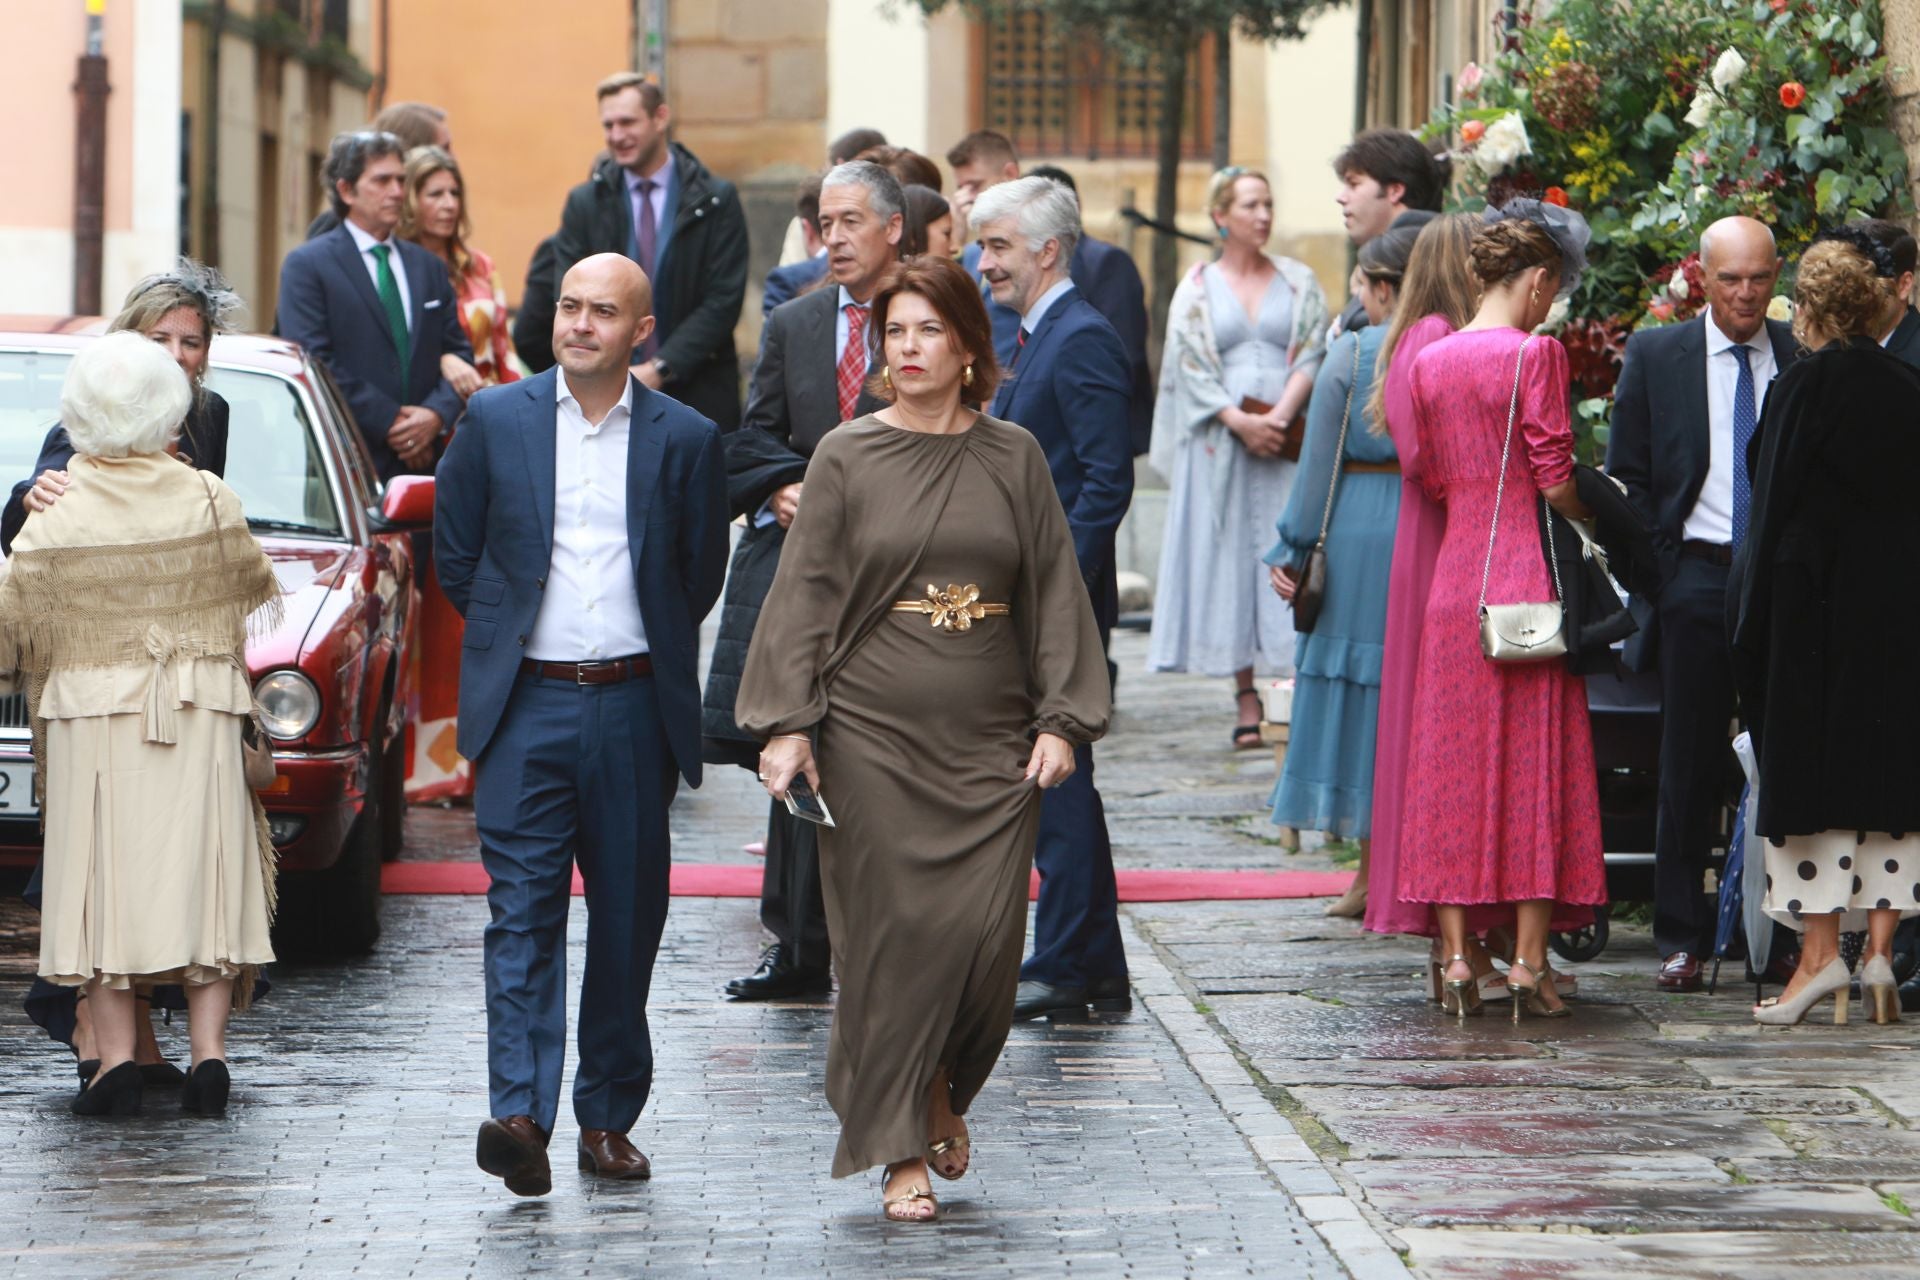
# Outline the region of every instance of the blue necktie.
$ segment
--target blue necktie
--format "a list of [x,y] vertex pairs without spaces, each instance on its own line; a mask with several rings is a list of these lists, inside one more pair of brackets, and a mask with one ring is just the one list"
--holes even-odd
[[1734,474],[1732,519],[1733,525],[1733,545],[1737,550],[1746,536],[1750,515],[1752,494],[1747,462],[1748,450],[1757,426],[1755,383],[1750,361],[1752,350],[1743,344],[1728,349],[1737,361],[1737,379],[1733,407],[1733,458]]

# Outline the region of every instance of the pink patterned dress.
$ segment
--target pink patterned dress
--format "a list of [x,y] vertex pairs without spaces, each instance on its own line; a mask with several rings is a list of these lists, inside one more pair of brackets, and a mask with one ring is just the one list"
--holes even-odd
[[[1584,685],[1557,660],[1523,665],[1490,663],[1479,649],[1477,608],[1518,349],[1525,335],[1505,328],[1458,333],[1429,344],[1413,362],[1412,385],[1421,483],[1445,511],[1446,522],[1429,592],[1419,651],[1397,878],[1399,899],[1411,903],[1484,904],[1550,899],[1565,909],[1607,901],[1595,769]],[[1549,600],[1553,588],[1537,534],[1539,492],[1570,479],[1573,463],[1565,350],[1552,338],[1536,338],[1526,349],[1514,439],[1487,595],[1489,604]]]

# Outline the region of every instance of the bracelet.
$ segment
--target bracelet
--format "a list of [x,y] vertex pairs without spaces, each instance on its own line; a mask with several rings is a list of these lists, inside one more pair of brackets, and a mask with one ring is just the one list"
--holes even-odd
[[811,740],[810,735],[804,734],[780,734],[773,737],[770,741],[775,740],[797,740],[806,742],[811,744]]

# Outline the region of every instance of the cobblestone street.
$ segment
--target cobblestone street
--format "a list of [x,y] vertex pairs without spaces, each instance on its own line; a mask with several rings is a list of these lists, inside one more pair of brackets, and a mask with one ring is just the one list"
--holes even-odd
[[[1490,1016],[1457,1028],[1423,1001],[1420,944],[1376,938],[1320,915],[1320,900],[1138,903],[1123,908],[1137,993],[1133,1013],[1015,1028],[1002,1067],[974,1108],[975,1173],[941,1190],[946,1219],[931,1230],[880,1222],[877,1179],[828,1180],[834,1121],[820,1093],[829,1008],[726,1004],[720,985],[751,967],[760,942],[751,899],[675,900],[652,1000],[659,1077],[635,1137],[658,1171],[651,1184],[597,1184],[570,1171],[571,1119],[563,1103],[553,1195],[517,1202],[473,1166],[473,1131],[486,1106],[480,897],[389,897],[380,948],[354,966],[276,966],[274,994],[233,1031],[236,1101],[226,1121],[189,1121],[160,1093],[138,1121],[84,1122],[68,1116],[69,1064],[18,1011],[33,958],[33,918],[12,897],[0,912],[0,1088],[9,1156],[0,1183],[0,1272],[52,1276],[455,1276],[586,1275],[1306,1277],[1647,1277],[1910,1276],[1920,1269],[1920,1240],[1906,1206],[1920,1201],[1920,1071],[1913,1023],[1758,1033],[1745,1016],[1752,988],[1724,981],[1718,996],[1657,997],[1646,934],[1617,924],[1607,952],[1583,967],[1576,1016],[1558,1023]],[[1120,635],[1121,714],[1100,766],[1122,867],[1327,870],[1327,852],[1285,853],[1263,817],[1272,757],[1228,752],[1226,682],[1138,675],[1144,637]],[[759,834],[765,804],[744,772],[723,771],[675,805],[676,858],[691,863],[752,863],[739,845]],[[419,809],[409,815],[409,859],[475,857],[469,810]],[[168,1053],[185,1056],[184,1028],[161,1028]]]

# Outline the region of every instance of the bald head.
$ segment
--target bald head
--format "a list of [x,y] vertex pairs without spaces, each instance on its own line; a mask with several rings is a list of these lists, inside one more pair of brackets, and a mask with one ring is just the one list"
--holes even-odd
[[1744,343],[1761,329],[1781,267],[1773,234],[1765,224],[1751,217],[1735,216],[1717,220],[1701,236],[1700,249],[1710,320],[1727,338]]
[[654,326],[651,283],[638,265],[625,255],[604,252],[581,260],[564,275],[556,308],[552,343],[557,361],[565,371],[570,386],[584,382],[624,379],[633,350],[646,340]]

